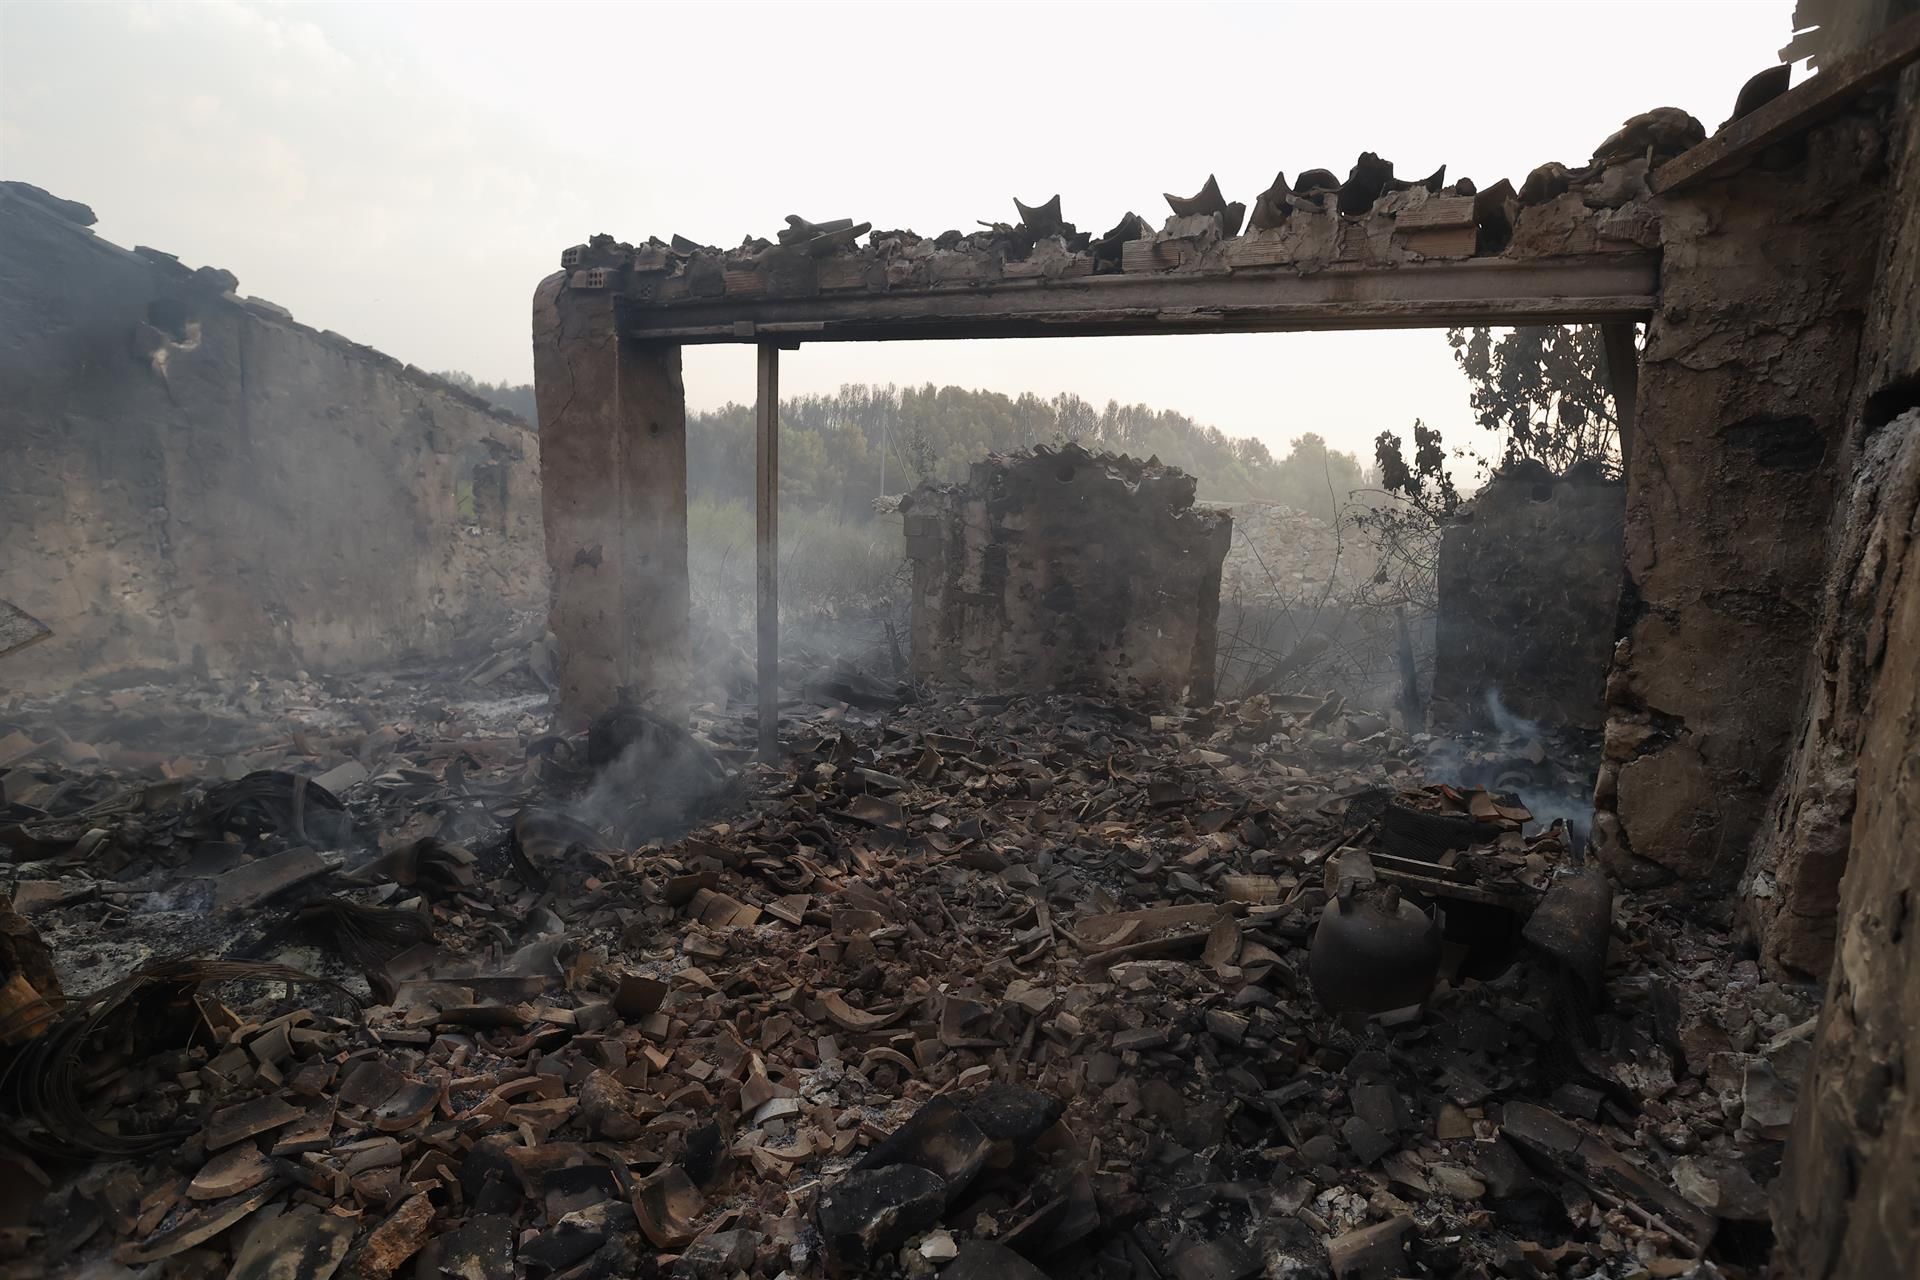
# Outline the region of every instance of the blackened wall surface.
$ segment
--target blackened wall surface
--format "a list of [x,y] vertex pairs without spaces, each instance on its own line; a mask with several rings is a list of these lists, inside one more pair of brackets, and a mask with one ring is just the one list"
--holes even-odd
[[1491,478],[1441,540],[1432,710],[1436,724],[1473,725],[1485,718],[1490,694],[1515,715],[1549,724],[1599,729],[1604,721],[1603,691],[1615,632],[1621,575],[1624,502],[1622,484],[1595,473],[1558,477],[1539,467],[1521,467]]
[[1211,698],[1221,571],[1233,527],[1226,512],[1194,507],[1195,479],[1174,468],[1067,446],[976,462],[965,485],[922,485],[903,506],[908,554],[914,565],[912,629],[913,669],[918,675],[1016,691],[1084,687],[1167,700]]
[[[1833,955],[1812,1067],[1802,1090],[1775,1208],[1776,1273],[1815,1280],[1920,1273],[1920,978],[1920,67],[1906,71],[1894,114],[1888,229],[1874,258],[1880,269],[1863,337],[1852,441],[1850,536],[1838,542],[1827,605],[1849,621],[1850,633],[1817,655],[1815,686],[1803,722],[1803,753],[1812,766],[1787,789],[1774,813],[1787,824],[1771,850],[1775,894],[1785,905],[1761,930],[1768,952],[1810,963],[1823,933]],[[1834,827],[1813,840],[1796,839],[1809,814]]]

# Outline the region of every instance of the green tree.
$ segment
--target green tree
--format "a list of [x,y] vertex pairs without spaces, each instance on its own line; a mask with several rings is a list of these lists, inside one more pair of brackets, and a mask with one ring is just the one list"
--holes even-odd
[[1355,455],[1331,450],[1322,436],[1308,431],[1292,441],[1289,452],[1276,466],[1275,499],[1330,523],[1336,521],[1354,491],[1362,487],[1367,480]]
[[1414,451],[1409,457],[1399,434],[1384,430],[1376,439],[1375,458],[1383,487],[1433,516],[1450,515],[1461,500],[1447,466],[1447,456],[1471,459],[1478,476],[1532,462],[1557,475],[1582,467],[1617,473],[1619,464],[1618,415],[1606,381],[1604,343],[1598,327],[1549,326],[1503,330],[1497,338],[1489,328],[1448,330],[1448,342],[1469,386],[1469,402],[1477,424],[1497,438],[1499,451],[1491,457],[1457,445],[1449,452],[1438,431],[1417,420],[1413,429]]
[[1549,326],[1509,329],[1495,338],[1488,328],[1448,330],[1448,341],[1469,384],[1471,408],[1480,427],[1505,437],[1497,467],[1532,459],[1558,475],[1581,465],[1617,468],[1619,454],[1616,410],[1606,382],[1604,343],[1597,326]]
[[1453,515],[1462,500],[1445,465],[1446,457],[1440,433],[1417,418],[1413,427],[1415,449],[1411,459],[1406,456],[1401,436],[1389,431],[1382,431],[1376,439],[1376,461],[1382,489],[1405,500],[1431,520]]
[[[1329,448],[1319,435],[1304,433],[1282,459],[1257,440],[1236,439],[1178,413],[1112,401],[1100,408],[1071,393],[1048,399],[929,384],[905,388],[852,384],[829,395],[808,395],[782,401],[782,480],[787,502],[853,522],[870,519],[874,498],[926,480],[962,481],[971,464],[990,454],[1072,439],[1088,449],[1157,458],[1196,476],[1202,500],[1225,502],[1261,500],[1281,502],[1331,520],[1351,491],[1368,482],[1360,459]],[[752,413],[748,407],[733,404],[688,418],[688,470],[691,495],[732,503],[751,503],[753,462]]]

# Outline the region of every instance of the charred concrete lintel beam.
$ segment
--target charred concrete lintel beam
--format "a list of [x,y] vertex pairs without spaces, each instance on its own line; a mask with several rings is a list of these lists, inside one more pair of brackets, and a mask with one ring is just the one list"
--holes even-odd
[[835,341],[1124,335],[1580,323],[1632,323],[1652,315],[1658,256],[1643,252],[1614,252],[1541,261],[1466,261],[1383,267],[1332,267],[1305,275],[1289,269],[1247,269],[1230,273],[1116,275],[839,296],[728,297],[620,308],[621,332],[628,339],[692,344],[794,340]]

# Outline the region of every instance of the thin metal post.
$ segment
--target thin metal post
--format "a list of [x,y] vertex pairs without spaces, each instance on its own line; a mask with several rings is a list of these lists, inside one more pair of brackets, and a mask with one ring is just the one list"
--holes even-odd
[[762,760],[770,763],[778,760],[778,617],[777,613],[778,495],[778,376],[779,348],[768,343],[758,346],[756,413],[756,532],[759,750]]

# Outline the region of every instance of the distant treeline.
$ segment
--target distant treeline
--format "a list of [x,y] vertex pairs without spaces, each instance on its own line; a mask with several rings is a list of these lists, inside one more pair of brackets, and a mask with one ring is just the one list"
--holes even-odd
[[[1296,437],[1285,457],[1277,457],[1257,438],[1233,438],[1178,413],[1111,401],[1102,409],[1073,394],[1046,398],[949,387],[851,384],[830,395],[804,395],[781,402],[781,482],[784,503],[805,509],[825,509],[850,519],[865,519],[878,496],[902,492],[924,479],[962,480],[970,464],[993,452],[1075,440],[1088,449],[1158,458],[1197,476],[1203,501],[1276,501],[1331,520],[1352,491],[1372,482],[1355,455],[1329,450],[1322,436],[1309,432]],[[691,497],[749,504],[753,488],[753,431],[751,406],[732,404],[688,417],[688,468]],[[531,386],[495,386],[454,372],[444,375],[534,422]]]
[[450,370],[438,372],[434,375],[465,389],[521,417],[529,424],[537,424],[537,410],[532,383],[519,385],[483,382],[464,372]]

